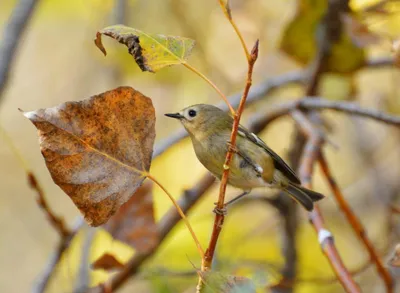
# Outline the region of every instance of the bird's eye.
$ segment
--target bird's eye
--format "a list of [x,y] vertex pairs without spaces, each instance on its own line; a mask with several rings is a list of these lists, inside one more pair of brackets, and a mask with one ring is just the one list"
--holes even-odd
[[192,109],[193,110],[189,110],[188,115],[191,117],[195,117],[197,113],[196,112],[196,111]]

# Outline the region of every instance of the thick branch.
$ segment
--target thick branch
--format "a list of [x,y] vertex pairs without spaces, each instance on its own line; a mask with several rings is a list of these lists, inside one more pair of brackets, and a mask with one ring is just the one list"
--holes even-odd
[[10,70],[16,54],[17,48],[19,43],[22,38],[22,35],[33,13],[35,7],[39,2],[39,0],[20,0],[14,9],[12,14],[4,30],[3,39],[0,43],[0,103],[3,96],[3,93],[6,87],[9,77]]

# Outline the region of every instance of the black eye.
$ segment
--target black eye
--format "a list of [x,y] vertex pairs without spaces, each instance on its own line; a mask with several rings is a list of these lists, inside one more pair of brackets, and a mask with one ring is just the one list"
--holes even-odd
[[193,110],[189,110],[188,115],[191,117],[195,117],[197,113],[196,112],[196,111],[192,109]]

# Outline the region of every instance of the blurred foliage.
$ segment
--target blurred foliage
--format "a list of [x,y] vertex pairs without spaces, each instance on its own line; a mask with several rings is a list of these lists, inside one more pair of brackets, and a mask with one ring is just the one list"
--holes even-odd
[[[111,0],[41,0],[21,47],[9,87],[0,110],[0,120],[43,183],[52,207],[72,224],[78,213],[68,198],[52,181],[43,163],[32,128],[15,109],[21,107],[27,110],[50,106],[73,99],[78,100],[120,85],[130,85],[152,98],[157,112],[157,140],[165,138],[180,126],[163,118],[162,113],[175,111],[193,103],[217,103],[218,96],[200,79],[182,67],[167,68],[155,75],[141,72],[124,48],[110,40],[104,42],[110,54],[106,59],[93,45],[93,37],[100,28],[116,23],[114,10],[115,2]],[[149,32],[187,37],[197,40],[190,62],[204,72],[228,95],[241,90],[246,72],[245,60],[237,39],[215,1],[170,0],[166,1],[130,0],[124,24]],[[0,143],[0,174],[3,195],[0,199],[0,270],[0,292],[27,292],[48,261],[56,243],[56,236],[35,203],[33,194],[25,184],[25,175],[6,145]],[[326,6],[324,1],[311,0],[265,1],[248,1],[232,0],[232,14],[249,44],[259,37],[261,51],[254,75],[254,85],[274,75],[300,68],[293,60],[303,65],[310,62],[315,53],[315,31]],[[237,204],[230,210],[218,247],[215,267],[225,274],[246,276],[253,280],[258,289],[279,282],[279,269],[284,264],[281,256],[280,219],[272,207],[255,202]],[[355,139],[359,131],[352,119],[329,113],[333,126],[332,139],[339,144],[339,151],[327,148],[328,158],[332,163],[335,176],[350,203],[362,220],[370,237],[382,253],[389,245],[386,230],[388,219],[384,204],[372,193],[376,184],[369,176]],[[162,269],[181,272],[194,269],[192,263],[198,268],[200,264],[195,246],[186,228],[181,222],[174,229],[157,252],[142,269],[139,277],[132,281],[120,292],[181,292],[195,285],[196,277],[172,276],[158,272]],[[366,69],[351,75],[337,74],[325,75],[319,87],[321,94],[331,99],[355,99],[364,105],[400,114],[399,71],[390,69]],[[356,47],[347,36],[343,36],[330,62],[332,72],[351,72],[363,62],[365,56],[390,56],[390,39],[400,36],[400,3],[388,3],[388,14],[365,14],[363,20],[373,32],[383,35],[381,43],[362,49]],[[296,292],[343,292],[339,283],[330,281],[334,276],[325,257],[321,252],[315,233],[306,220],[307,215],[302,213],[298,236],[299,280],[318,278],[329,281],[319,283],[303,281],[296,285]],[[177,199],[184,189],[192,186],[206,172],[196,158],[187,140],[175,146],[153,162],[151,171]],[[317,168],[314,180],[315,189],[329,196],[321,205],[328,224],[347,266],[353,270],[368,261],[368,256],[334,204]],[[399,177],[398,133],[386,126],[363,122],[373,150],[372,158],[386,181],[380,183],[386,188]],[[87,232],[81,231],[65,255],[47,292],[73,292]],[[213,218],[212,207],[217,191],[217,184],[188,215],[201,243],[208,243]],[[131,247],[113,239],[108,233],[98,230],[93,242],[88,265],[107,252],[116,256],[119,261],[126,262],[135,252]],[[290,144],[293,123],[287,118],[271,125],[260,136],[283,157]],[[263,101],[248,107],[245,119],[255,112],[269,109],[272,103],[300,97],[304,90],[298,86],[289,86],[275,91]],[[375,292],[377,279],[374,269],[368,269],[356,277],[366,292]],[[160,219],[172,205],[158,188],[154,187],[156,220]],[[0,26],[3,27],[17,0],[2,0],[0,6]],[[106,271],[90,271],[90,284],[95,285],[105,281],[110,276]],[[357,12],[378,1],[351,0],[351,7]],[[297,58],[285,57],[279,50],[281,39],[288,52]],[[227,195],[232,198],[238,191],[230,188]]]

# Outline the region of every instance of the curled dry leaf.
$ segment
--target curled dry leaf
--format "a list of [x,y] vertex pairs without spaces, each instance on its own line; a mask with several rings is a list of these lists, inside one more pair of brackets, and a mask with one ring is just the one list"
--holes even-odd
[[53,180],[72,200],[82,213],[90,226],[97,226],[103,224],[132,196],[144,180],[143,171],[149,171],[155,135],[155,114],[151,99],[130,87],[121,87],[78,102],[67,102],[53,108],[41,109],[23,114],[37,127],[41,150]]
[[204,272],[199,271],[198,273],[203,280],[203,284],[202,288],[200,292],[203,293],[212,293],[216,292],[223,293],[255,293],[256,291],[255,287],[253,283],[250,279],[244,277],[238,276],[227,275],[217,272],[210,271]]
[[155,223],[153,207],[152,184],[150,181],[144,183],[134,194],[103,227],[105,229],[116,239],[126,243],[141,252],[146,252],[154,247],[158,242],[159,238],[157,226]]
[[100,269],[108,271],[119,269],[123,268],[124,266],[115,256],[109,253],[104,253],[101,257],[94,262],[91,266],[94,270]]
[[394,250],[394,252],[390,260],[389,261],[389,265],[393,266],[394,267],[400,267],[400,244],[397,244]]
[[148,34],[142,31],[122,25],[114,25],[105,28],[96,33],[95,45],[106,55],[106,51],[102,43],[101,36],[104,35],[108,36],[127,46],[128,47],[128,51],[134,58],[136,62],[143,72],[144,71],[155,72],[167,66],[185,63],[187,59],[190,55],[195,43],[194,40],[177,36],[168,36],[157,34]]

